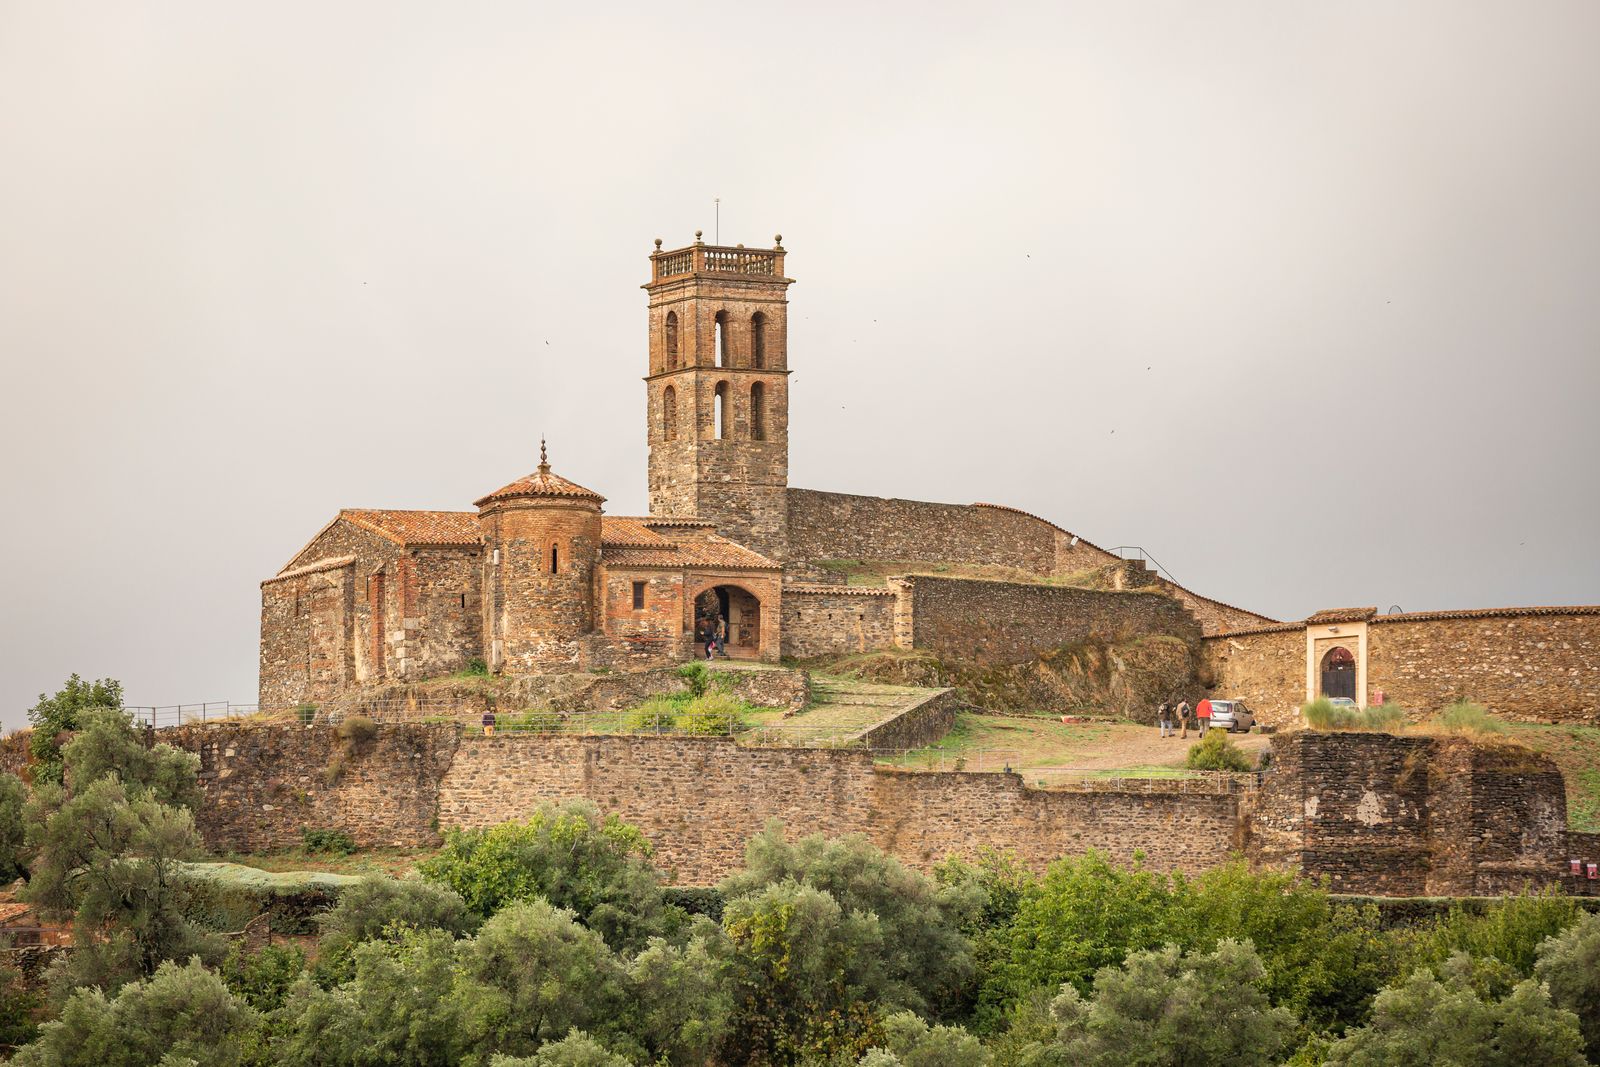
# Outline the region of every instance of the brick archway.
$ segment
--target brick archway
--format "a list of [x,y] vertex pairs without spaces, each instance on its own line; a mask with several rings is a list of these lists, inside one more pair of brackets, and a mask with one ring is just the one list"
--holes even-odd
[[686,598],[688,613],[687,623],[691,631],[697,655],[703,655],[703,624],[721,621],[730,658],[771,660],[776,658],[777,631],[775,614],[778,609],[776,598],[763,588],[764,583],[725,578],[709,578],[696,584]]

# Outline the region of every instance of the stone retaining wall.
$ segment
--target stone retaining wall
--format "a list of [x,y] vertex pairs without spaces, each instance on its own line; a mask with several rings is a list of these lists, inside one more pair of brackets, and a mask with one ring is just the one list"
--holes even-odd
[[942,738],[952,727],[961,704],[954,689],[941,689],[889,719],[874,725],[850,740],[874,751],[909,751],[930,745]]

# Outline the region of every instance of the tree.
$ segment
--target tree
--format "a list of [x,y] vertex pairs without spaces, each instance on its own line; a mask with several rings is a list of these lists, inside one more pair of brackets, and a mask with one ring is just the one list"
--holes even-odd
[[1534,973],[1538,980],[1546,984],[1554,1004],[1574,1013],[1579,1020],[1589,1060],[1600,1062],[1600,915],[1590,913],[1564,931],[1544,941],[1538,949]]
[[611,1052],[588,1035],[580,1031],[574,1031],[560,1041],[545,1045],[535,1055],[524,1057],[497,1055],[490,1061],[490,1067],[635,1067],[633,1060]]
[[120,682],[105,678],[88,683],[74,673],[62,688],[52,697],[41,693],[38,704],[27,713],[34,729],[30,741],[30,752],[34,761],[32,771],[35,782],[62,783],[61,748],[65,735],[78,728],[80,714],[88,708],[120,708],[122,704],[122,688]]
[[860,1061],[862,1067],[986,1067],[992,1059],[976,1037],[959,1027],[941,1026],[931,1027],[914,1013],[902,1012],[890,1016],[883,1021],[883,1040],[881,1046],[871,1051]]
[[0,772],[0,886],[26,877],[31,852],[27,844],[25,813],[28,801],[28,789],[23,781],[12,774]]
[[44,1023],[38,1040],[20,1051],[12,1061],[14,1067],[131,1067],[189,1062],[214,1067],[234,1067],[243,1063],[258,1021],[255,1013],[233,996],[219,977],[192,959],[188,964],[164,963],[148,980],[129,983],[110,999],[98,989],[79,989],[67,1002],[58,1021]]
[[1126,869],[1111,865],[1103,854],[1092,851],[1083,856],[1063,859],[1051,865],[1042,879],[1026,888],[1006,937],[1005,955],[981,992],[980,1014],[991,1023],[1002,1016],[1008,1004],[1037,987],[1056,989],[1065,981],[1086,994],[1097,969],[1120,964],[1129,952],[1155,947],[1165,940],[1165,926],[1172,903],[1169,879],[1137,867]]
[[478,914],[488,917],[512,902],[540,898],[573,911],[584,925],[597,931],[615,948],[641,949],[650,936],[667,933],[683,922],[683,913],[664,904],[659,876],[650,864],[651,847],[640,831],[612,816],[602,818],[595,807],[584,800],[562,805],[543,805],[525,822],[510,822],[484,829],[447,831],[444,850],[418,867],[424,877],[454,889]]
[[961,931],[981,910],[986,899],[980,889],[962,880],[941,885],[888,856],[859,834],[829,840],[818,833],[790,843],[779,822],[772,821],[747,845],[745,869],[724,880],[721,888],[727,899],[791,881],[828,893],[845,912],[875,915],[882,940],[878,967],[884,977],[875,995],[886,1008],[903,1008],[940,1015],[965,1000],[975,971],[971,944]]
[[507,905],[486,922],[476,937],[459,945],[457,978],[452,998],[458,1014],[464,1044],[470,1054],[462,1062],[486,1062],[493,1053],[528,1054],[576,1029],[611,1037],[626,1037],[626,1015],[630,1005],[623,969],[600,936],[577,923],[572,913],[537,899]]
[[464,1048],[457,1007],[451,996],[456,976],[456,942],[445,930],[423,930],[404,934],[392,941],[376,940],[360,943],[353,951],[353,979],[331,990],[323,990],[304,977],[291,988],[282,1011],[282,1032],[272,1046],[277,1062],[293,1067],[425,1067],[462,1063]]
[[1261,986],[1265,971],[1250,944],[1223,939],[1214,952],[1184,956],[1176,945],[1131,954],[1122,967],[1104,967],[1096,974],[1092,997],[1087,999],[1069,984],[1051,1006],[1060,1024],[1057,1041],[1065,1062],[1086,1067],[1113,1067],[1133,1063],[1155,1067],[1266,1067],[1277,1062],[1295,1029],[1295,1018],[1284,1008],[1271,1008]]
[[200,843],[190,811],[165,805],[143,794],[130,799],[127,788],[117,777],[102,777],[68,798],[34,827],[39,855],[23,895],[47,920],[74,920],[75,949],[56,976],[63,990],[82,983],[110,987],[129,978],[152,974],[162,961],[197,954],[215,957],[219,946],[190,923],[178,908],[182,863],[198,854]]
[[40,1004],[40,997],[24,983],[22,973],[0,962],[0,1062],[17,1047],[32,1041],[37,1035],[36,1014]]
[[1459,953],[1445,963],[1443,980],[1421,967],[1401,984],[1384,989],[1376,998],[1370,1024],[1350,1032],[1329,1050],[1328,1067],[1425,1067],[1447,1063],[1459,1067],[1521,1067],[1533,1063],[1546,1067],[1584,1067],[1583,1038],[1576,1015],[1553,1004],[1547,990],[1535,980],[1523,980],[1502,1000],[1482,999],[1470,983],[1471,960]]
[[318,977],[325,985],[334,985],[353,976],[353,949],[362,942],[379,938],[394,938],[408,932],[420,930],[442,930],[457,937],[471,933],[480,923],[458,893],[446,887],[415,878],[397,879],[384,876],[370,876],[343,890],[335,907],[316,918],[322,932],[316,964]]
[[136,734],[131,720],[120,708],[90,707],[78,712],[78,730],[61,751],[65,780],[71,789],[81,789],[103,777],[118,777],[128,788],[130,794],[145,794],[163,804],[193,809],[200,805],[201,795],[198,784],[199,756],[164,743],[147,746]]
[[731,964],[734,1022],[723,1061],[794,1064],[808,1057],[823,1060],[842,1054],[858,1057],[874,1043],[876,1020],[873,1008],[889,981],[880,968],[883,940],[877,916],[869,912],[846,911],[828,892],[788,880],[727,902],[723,924],[732,946]]
[[733,1004],[726,964],[730,946],[720,927],[702,916],[683,947],[658,938],[628,964],[628,977],[635,1006],[634,1032],[653,1063],[671,1064],[675,1067],[698,1067],[714,1060],[714,1051],[730,1030]]

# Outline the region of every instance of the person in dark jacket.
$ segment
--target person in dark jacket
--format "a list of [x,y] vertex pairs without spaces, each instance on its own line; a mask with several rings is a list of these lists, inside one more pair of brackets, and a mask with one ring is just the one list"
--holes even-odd
[[1158,707],[1157,718],[1160,731],[1160,737],[1165,738],[1173,736],[1172,708],[1169,702],[1164,700]]
[[496,714],[491,710],[486,710],[483,715],[482,722],[484,736],[492,736],[496,723]]

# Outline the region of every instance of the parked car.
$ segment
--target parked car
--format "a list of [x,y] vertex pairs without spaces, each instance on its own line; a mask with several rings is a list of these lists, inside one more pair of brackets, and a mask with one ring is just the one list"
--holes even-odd
[[1353,711],[1359,710],[1359,706],[1354,699],[1347,697],[1334,697],[1329,699],[1329,703],[1333,706],[1339,708],[1346,708]]
[[1254,715],[1242,701],[1210,699],[1211,711],[1210,723],[1212,729],[1225,729],[1231,732],[1249,732],[1255,724]]

